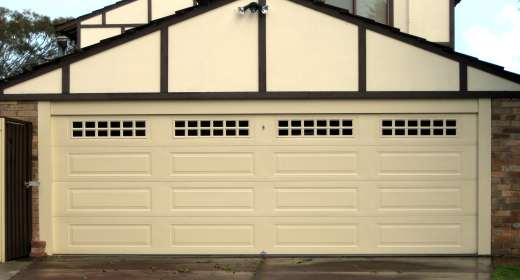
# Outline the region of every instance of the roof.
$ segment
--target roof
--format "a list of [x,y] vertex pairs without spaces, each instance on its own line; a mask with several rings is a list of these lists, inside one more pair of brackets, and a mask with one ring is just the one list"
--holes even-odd
[[[377,32],[403,42],[459,62],[466,65],[479,69],[520,84],[520,75],[505,70],[500,66],[480,60],[474,57],[459,53],[446,46],[427,41],[423,38],[401,32],[399,29],[362,17],[352,14],[347,10],[312,0],[287,0],[350,23],[356,24],[365,28],[371,31]],[[76,52],[53,60],[35,67],[34,69],[23,73],[0,82],[0,91],[19,82],[27,80],[74,62],[135,39],[196,16],[236,1],[237,0],[214,0],[202,6],[201,4],[181,10],[170,16],[153,21],[148,24],[137,27],[120,35],[106,39],[97,44],[82,49]],[[125,0],[117,3],[119,3],[136,0]],[[21,98],[19,96],[11,98]]]

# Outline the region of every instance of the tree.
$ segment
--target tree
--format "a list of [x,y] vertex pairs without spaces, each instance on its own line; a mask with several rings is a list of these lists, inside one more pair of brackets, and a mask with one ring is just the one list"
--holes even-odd
[[30,11],[19,12],[0,7],[0,80],[16,75],[31,69],[35,66],[57,57],[60,53],[56,40],[57,35],[54,26],[71,19],[65,18],[59,18],[52,20],[49,17],[40,15]]

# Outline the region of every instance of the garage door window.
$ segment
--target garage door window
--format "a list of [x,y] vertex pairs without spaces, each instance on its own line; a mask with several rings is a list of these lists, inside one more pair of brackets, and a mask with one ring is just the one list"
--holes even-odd
[[457,120],[451,119],[383,119],[381,122],[381,135],[384,137],[453,137],[457,135]]
[[352,137],[353,133],[353,120],[349,119],[294,119],[290,120],[278,120],[278,136],[283,137]]
[[250,134],[249,120],[174,120],[174,136],[177,137],[248,137]]
[[72,121],[72,137],[75,138],[141,138],[146,137],[146,131],[147,123],[143,120],[98,120],[94,121]]

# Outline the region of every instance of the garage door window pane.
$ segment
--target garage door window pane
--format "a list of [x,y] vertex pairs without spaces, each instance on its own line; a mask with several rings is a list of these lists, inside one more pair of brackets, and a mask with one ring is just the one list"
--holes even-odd
[[71,126],[73,139],[74,138],[137,138],[146,137],[146,121],[140,120],[119,120],[117,121],[99,120],[97,121],[73,121]]
[[381,136],[386,137],[394,136],[399,137],[436,137],[457,136],[457,120],[451,119],[447,120],[441,119],[428,119],[424,120],[414,119],[410,119],[406,120],[402,119],[393,120],[387,119],[383,119],[381,122]]
[[303,120],[278,120],[278,136],[283,137],[351,137],[353,134],[353,121],[350,119],[307,119]]
[[173,122],[174,128],[174,137],[203,137],[207,138],[214,137],[242,137],[249,136],[249,120],[205,120],[176,120]]

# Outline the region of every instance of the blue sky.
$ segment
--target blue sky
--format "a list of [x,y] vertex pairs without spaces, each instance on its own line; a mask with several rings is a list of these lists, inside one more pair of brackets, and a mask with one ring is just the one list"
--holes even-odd
[[[520,2],[516,0],[463,0],[456,10],[456,50],[505,67],[510,71],[520,73]],[[0,6],[18,10],[29,9],[53,17],[65,16],[76,17],[113,3],[118,0],[0,0]]]

